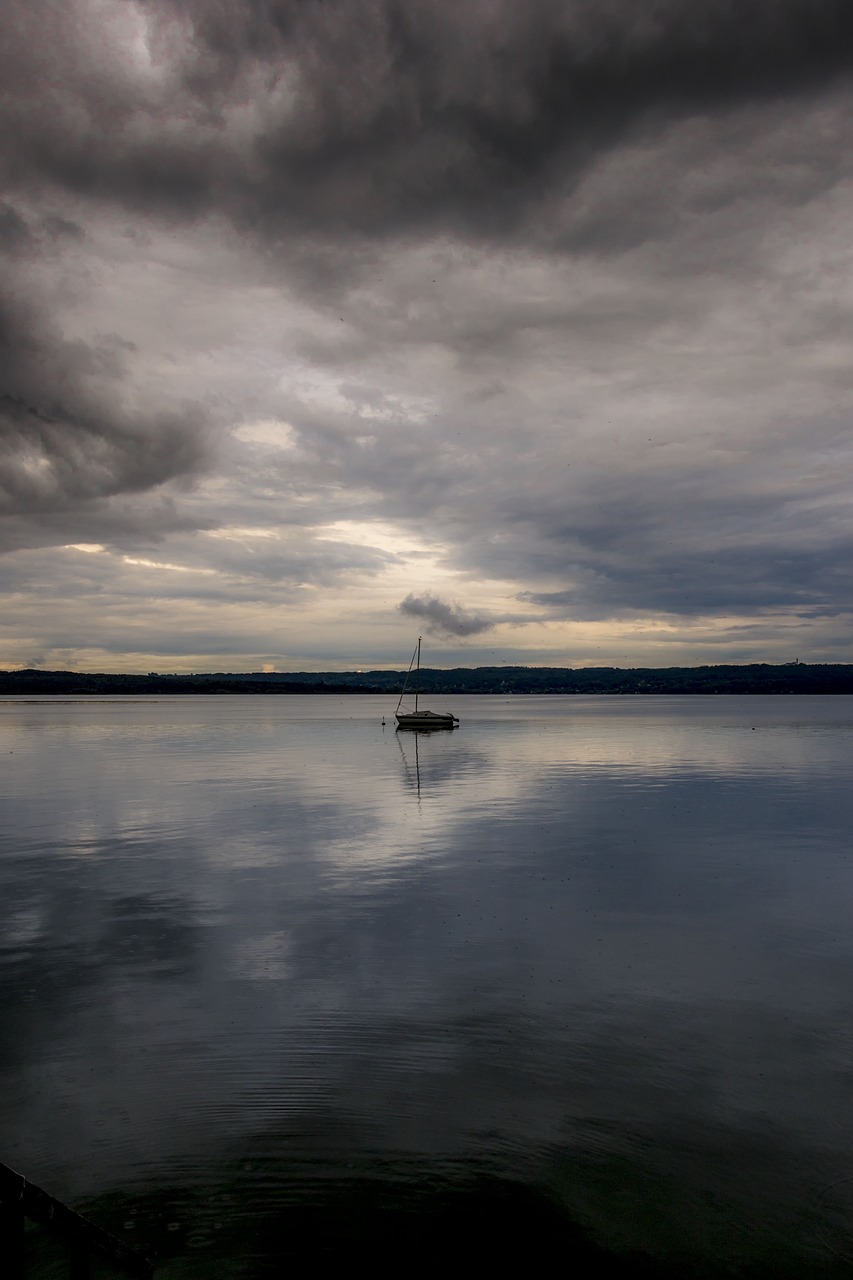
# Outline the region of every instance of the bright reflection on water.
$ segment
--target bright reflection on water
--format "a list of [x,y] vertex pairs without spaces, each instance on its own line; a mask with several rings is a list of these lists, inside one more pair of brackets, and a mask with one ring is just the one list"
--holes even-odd
[[[201,698],[0,701],[0,1002],[0,1158],[160,1260],[157,1277],[305,1275],[325,1260],[369,1261],[373,1273],[414,1274],[446,1259],[519,1263],[535,1274],[557,1256],[600,1274],[599,1248],[642,1275],[847,1276],[853,1264],[853,1090],[851,873],[853,702],[845,698],[455,698],[461,729],[427,736],[394,732],[391,700],[355,697]],[[62,1274],[44,1253],[37,1274]]]

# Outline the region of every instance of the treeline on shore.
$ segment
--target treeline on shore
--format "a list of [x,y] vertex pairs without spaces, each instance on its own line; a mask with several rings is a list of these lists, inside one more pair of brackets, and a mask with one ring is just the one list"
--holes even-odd
[[[853,664],[758,664],[660,668],[656,669],[490,667],[420,670],[420,691],[426,694],[828,694],[853,693]],[[23,695],[330,694],[390,694],[400,691],[406,674],[401,671],[298,673],[227,673],[167,674],[83,673],[31,669],[0,672],[0,695]]]

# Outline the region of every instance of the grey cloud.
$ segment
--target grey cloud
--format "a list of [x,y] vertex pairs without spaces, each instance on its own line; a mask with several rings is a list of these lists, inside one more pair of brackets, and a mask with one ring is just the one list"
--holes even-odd
[[[369,449],[343,444],[329,459],[330,468],[375,491],[380,509],[395,519],[425,520],[451,543],[450,560],[457,569],[498,580],[544,581],[565,586],[526,591],[520,598],[547,610],[553,618],[602,619],[656,611],[689,617],[712,612],[752,615],[775,609],[847,611],[851,605],[853,534],[845,509],[846,429],[835,419],[773,425],[742,442],[695,438],[671,448],[637,441],[619,450],[607,434],[597,446],[583,440],[573,466],[562,461],[573,456],[572,433],[533,441],[544,457],[538,465],[524,455],[524,432],[501,427],[494,450],[477,404],[472,419],[456,418],[464,439],[457,445],[448,423],[434,425],[425,449],[414,436],[390,427]],[[443,603],[417,600],[412,615],[434,618],[448,635],[454,630]],[[824,459],[804,488],[802,468],[808,458]],[[482,433],[479,453],[466,444]]]
[[838,614],[853,606],[853,583],[849,568],[853,554],[853,534],[834,486],[822,496],[814,484],[811,502],[803,509],[799,482],[766,484],[784,458],[771,459],[773,444],[762,441],[740,468],[696,467],[691,478],[689,467],[641,475],[616,459],[606,471],[585,480],[583,488],[569,487],[564,499],[544,486],[537,511],[509,488],[491,500],[495,516],[488,527],[502,530],[498,541],[490,541],[483,526],[457,539],[459,567],[477,563],[481,571],[529,578],[531,574],[565,587],[523,593],[521,599],[549,610],[554,617],[597,619],[641,613],[757,615],[773,609],[813,610],[830,602]]
[[[839,282],[845,278],[853,10],[838,0],[556,3],[507,0],[475,8],[442,0],[338,3],[165,1],[92,7],[9,0],[0,127],[8,203],[0,207],[4,307],[0,316],[0,548],[20,551],[15,588],[26,582],[27,548],[92,541],[109,549],[68,580],[134,608],[158,575],[143,570],[121,583],[121,553],[182,566],[157,580],[157,597],[173,602],[294,602],[304,582],[327,588],[374,581],[408,555],[414,572],[386,601],[423,582],[442,593],[445,570],[502,583],[529,608],[494,618],[415,591],[403,612],[449,642],[523,620],[604,619],[645,614],[747,616],[757,627],[767,610],[838,619],[849,604],[849,308]],[[214,439],[219,429],[286,422],[287,447]],[[194,533],[262,525],[276,536],[247,545]],[[353,542],[310,533],[341,520],[357,522]],[[437,577],[417,577],[419,547],[436,547]],[[387,549],[394,529],[414,535],[399,559]],[[385,522],[377,547],[365,546],[373,520]],[[60,562],[50,588],[61,595]]]
[[476,15],[444,0],[416,6],[392,2],[325,6],[245,3],[222,10],[199,2],[180,5],[192,22],[195,40],[184,66],[185,81],[203,98],[235,90],[248,63],[264,61],[283,70],[293,87],[286,112],[270,112],[256,142],[263,184],[243,183],[241,196],[263,221],[366,230],[444,226],[487,234],[509,231],[554,183],[582,170],[596,153],[637,127],[656,128],[662,120],[726,108],[776,94],[822,88],[853,65],[853,18],[842,0],[778,5],[769,0],[755,0],[748,14],[724,0],[706,0],[687,9],[677,0],[657,5],[652,15],[637,3],[531,5],[508,0]]
[[16,301],[8,288],[0,296],[0,517],[22,517],[27,522],[122,494],[137,493],[198,474],[209,462],[205,426],[200,412],[190,406],[182,412],[133,415],[122,404],[119,341],[107,338],[100,348],[63,339],[34,308]]
[[443,228],[502,235],[521,225],[527,210],[617,141],[691,115],[717,112],[783,94],[820,92],[853,67],[853,15],[844,0],[755,0],[747,6],[712,0],[685,7],[680,0],[664,0],[652,10],[635,2],[526,4],[511,0],[474,11],[443,0],[411,6],[406,0],[367,0],[354,4],[306,4],[288,0],[212,5],[205,0],[164,0],[145,8],[153,84],[126,53],[120,63],[104,58],[104,35],[84,6],[71,4],[40,15],[51,38],[34,39],[35,3],[19,1],[7,17],[7,150],[12,181],[44,180],[87,195],[191,218],[215,209],[274,238],[282,230],[379,233]]
[[[550,592],[524,591],[518,598],[546,609],[551,617],[579,620],[593,620],[660,613],[687,618],[698,615],[736,613],[743,616],[758,616],[772,610],[796,610],[800,616],[821,617],[840,616],[853,610],[853,591],[848,568],[853,550],[853,538],[835,548],[803,553],[794,546],[795,539],[777,548],[720,548],[709,538],[704,549],[651,553],[646,564],[640,554],[612,567],[604,557],[587,556],[563,570],[575,585],[568,589]],[[835,602],[831,607],[820,604],[829,597]]]
[[20,252],[29,248],[31,241],[31,234],[26,220],[14,206],[6,202],[0,202],[0,252],[9,253]]
[[[520,597],[556,618],[601,619],[658,611],[692,617],[710,612],[752,614],[780,608],[842,612],[850,607],[849,561],[853,555],[853,535],[845,516],[846,430],[836,417],[787,423],[779,417],[744,440],[715,435],[664,442],[627,441],[620,447],[606,431],[598,443],[582,437],[575,457],[575,425],[568,421],[564,433],[547,433],[539,416],[528,429],[513,416],[531,413],[523,397],[513,403],[504,390],[498,405],[473,395],[453,420],[437,414],[424,437],[398,420],[367,420],[371,443],[358,444],[352,418],[347,431],[329,418],[323,426],[291,405],[288,417],[299,424],[301,453],[280,463],[283,484],[320,487],[325,479],[335,494],[348,483],[357,493],[370,493],[369,509],[399,522],[419,522],[449,542],[451,564],[467,573],[499,580],[548,581],[552,589],[530,589]],[[470,632],[457,627],[445,603],[417,597],[411,615],[430,618],[442,634],[479,634],[479,622],[517,622],[521,618],[474,619]],[[825,460],[804,488],[803,461],[813,457]]]
[[61,509],[49,510],[40,509],[13,516],[0,517],[0,547],[4,552],[27,551],[78,543],[95,543],[126,551],[155,546],[175,536],[215,527],[219,522],[216,517],[199,512],[188,512],[169,496],[155,490],[151,493],[122,493],[109,498],[70,502]]
[[33,254],[42,246],[61,239],[82,239],[84,235],[82,228],[71,220],[50,212],[34,219],[28,217],[12,203],[0,200],[0,252],[11,257]]
[[[196,605],[212,609],[226,603],[230,606],[293,607],[303,602],[306,588],[335,588],[356,574],[366,577],[378,575],[392,557],[375,549],[315,535],[295,528],[276,538],[247,538],[199,535],[196,522],[186,520],[182,530],[172,512],[173,527],[168,529],[169,508],[147,509],[137,529],[103,519],[100,526],[88,512],[84,546],[102,545],[100,552],[66,543],[58,554],[33,543],[22,545],[17,556],[0,557],[0,592],[20,597],[19,618],[23,623],[29,607],[67,596],[75,605],[50,624],[52,648],[62,647],[62,634],[68,644],[82,645],[91,629],[91,605],[97,603],[106,647],[109,627],[121,626],[122,644],[127,636],[125,609],[135,617],[140,609],[147,609],[147,635],[155,630],[155,610],[145,604],[155,594],[158,610]],[[159,517],[164,527],[159,546],[149,532]],[[211,625],[206,619],[200,626],[207,631]],[[205,636],[207,646],[218,642]],[[220,617],[215,627],[226,626]]]
[[496,621],[466,610],[462,606],[449,603],[437,597],[427,594],[420,596],[410,594],[398,606],[400,612],[407,616],[423,621],[428,631],[433,634],[450,637],[454,636],[462,637],[480,634],[490,630],[496,625]]

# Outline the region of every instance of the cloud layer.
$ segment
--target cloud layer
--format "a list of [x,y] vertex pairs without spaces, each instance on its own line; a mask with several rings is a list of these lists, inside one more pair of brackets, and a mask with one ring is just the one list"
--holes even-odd
[[410,648],[411,623],[429,624],[444,661],[665,663],[767,657],[849,659],[851,515],[851,165],[848,138],[853,17],[843,3],[634,2],[453,5],[446,0],[328,3],[72,0],[65,6],[10,0],[2,55],[4,204],[0,208],[0,663],[149,668],[399,665]]

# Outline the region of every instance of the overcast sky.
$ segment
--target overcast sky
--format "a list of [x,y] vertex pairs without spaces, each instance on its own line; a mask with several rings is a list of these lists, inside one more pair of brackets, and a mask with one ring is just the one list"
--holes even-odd
[[125,670],[347,669],[405,665],[420,631],[428,665],[663,665],[734,661],[851,661],[853,318],[853,9],[848,0],[56,0],[5,0],[1,52],[0,367],[0,666]]

